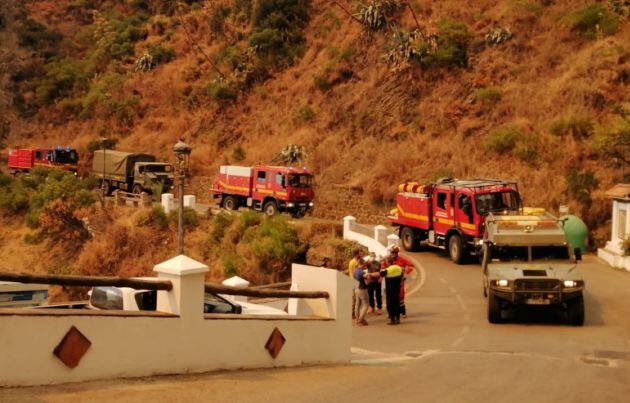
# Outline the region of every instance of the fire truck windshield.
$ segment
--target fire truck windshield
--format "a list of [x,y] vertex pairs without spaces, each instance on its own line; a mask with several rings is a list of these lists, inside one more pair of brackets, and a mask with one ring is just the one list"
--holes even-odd
[[512,211],[518,209],[518,196],[515,191],[506,191],[504,192],[482,194],[475,195],[476,209],[478,214],[483,215],[493,212],[503,211],[505,210]]
[[290,187],[299,188],[308,188],[312,186],[312,175],[308,174],[292,174],[290,175],[289,176],[289,185]]
[[58,163],[69,164],[76,164],[78,161],[78,155],[76,150],[65,150],[59,149],[54,151],[54,162]]

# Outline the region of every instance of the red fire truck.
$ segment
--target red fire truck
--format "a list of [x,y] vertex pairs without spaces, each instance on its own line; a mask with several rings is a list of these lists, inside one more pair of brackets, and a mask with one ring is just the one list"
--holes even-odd
[[9,151],[8,162],[8,167],[11,174],[16,175],[23,173],[27,173],[35,167],[41,167],[53,169],[59,169],[72,172],[76,174],[78,170],[78,163],[79,157],[77,151],[69,147],[65,148],[57,147],[55,148],[16,149]]
[[489,213],[510,212],[517,210],[522,206],[517,183],[512,181],[487,179],[475,179],[463,180],[444,178],[433,184],[424,185],[414,182],[400,185],[396,200],[397,206],[387,219],[395,226],[399,227],[399,234],[403,247],[408,251],[416,251],[422,242],[441,249],[448,249],[451,259],[458,264],[462,264],[467,252],[475,256],[479,252],[485,228],[485,218]]
[[289,212],[293,217],[298,218],[304,216],[313,206],[313,176],[306,168],[299,168],[275,166],[260,166],[252,167],[232,166],[221,166],[219,174],[213,185],[212,192],[213,198],[218,199],[221,206],[228,210],[236,210],[242,206],[261,211],[270,216],[274,215],[280,212]]

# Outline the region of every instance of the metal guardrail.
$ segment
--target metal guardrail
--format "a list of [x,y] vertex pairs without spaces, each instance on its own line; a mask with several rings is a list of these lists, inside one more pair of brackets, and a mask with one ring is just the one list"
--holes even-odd
[[150,207],[152,204],[152,200],[151,195],[144,192],[138,194],[126,192],[119,190],[113,192],[116,205],[123,206],[130,204],[136,207]]

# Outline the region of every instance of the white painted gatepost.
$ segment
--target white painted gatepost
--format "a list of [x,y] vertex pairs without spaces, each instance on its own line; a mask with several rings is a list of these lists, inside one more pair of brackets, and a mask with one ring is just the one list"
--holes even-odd
[[608,191],[606,193],[613,201],[611,240],[607,242],[604,248],[598,249],[598,256],[612,266],[630,271],[630,256],[627,256],[623,247],[623,243],[630,238],[630,184],[618,184]]

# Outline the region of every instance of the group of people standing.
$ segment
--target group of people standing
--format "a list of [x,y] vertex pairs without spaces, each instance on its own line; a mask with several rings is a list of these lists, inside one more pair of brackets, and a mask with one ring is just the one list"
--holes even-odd
[[367,325],[366,316],[368,312],[382,314],[382,281],[385,283],[386,306],[390,325],[400,324],[400,317],[406,317],[406,309],[404,301],[405,291],[405,276],[413,271],[413,265],[406,259],[399,255],[399,249],[396,245],[389,249],[389,254],[380,262],[373,252],[364,257],[362,250],[356,250],[348,265],[348,275],[356,281],[353,293],[352,305],[353,309],[353,318],[356,324],[362,326]]

